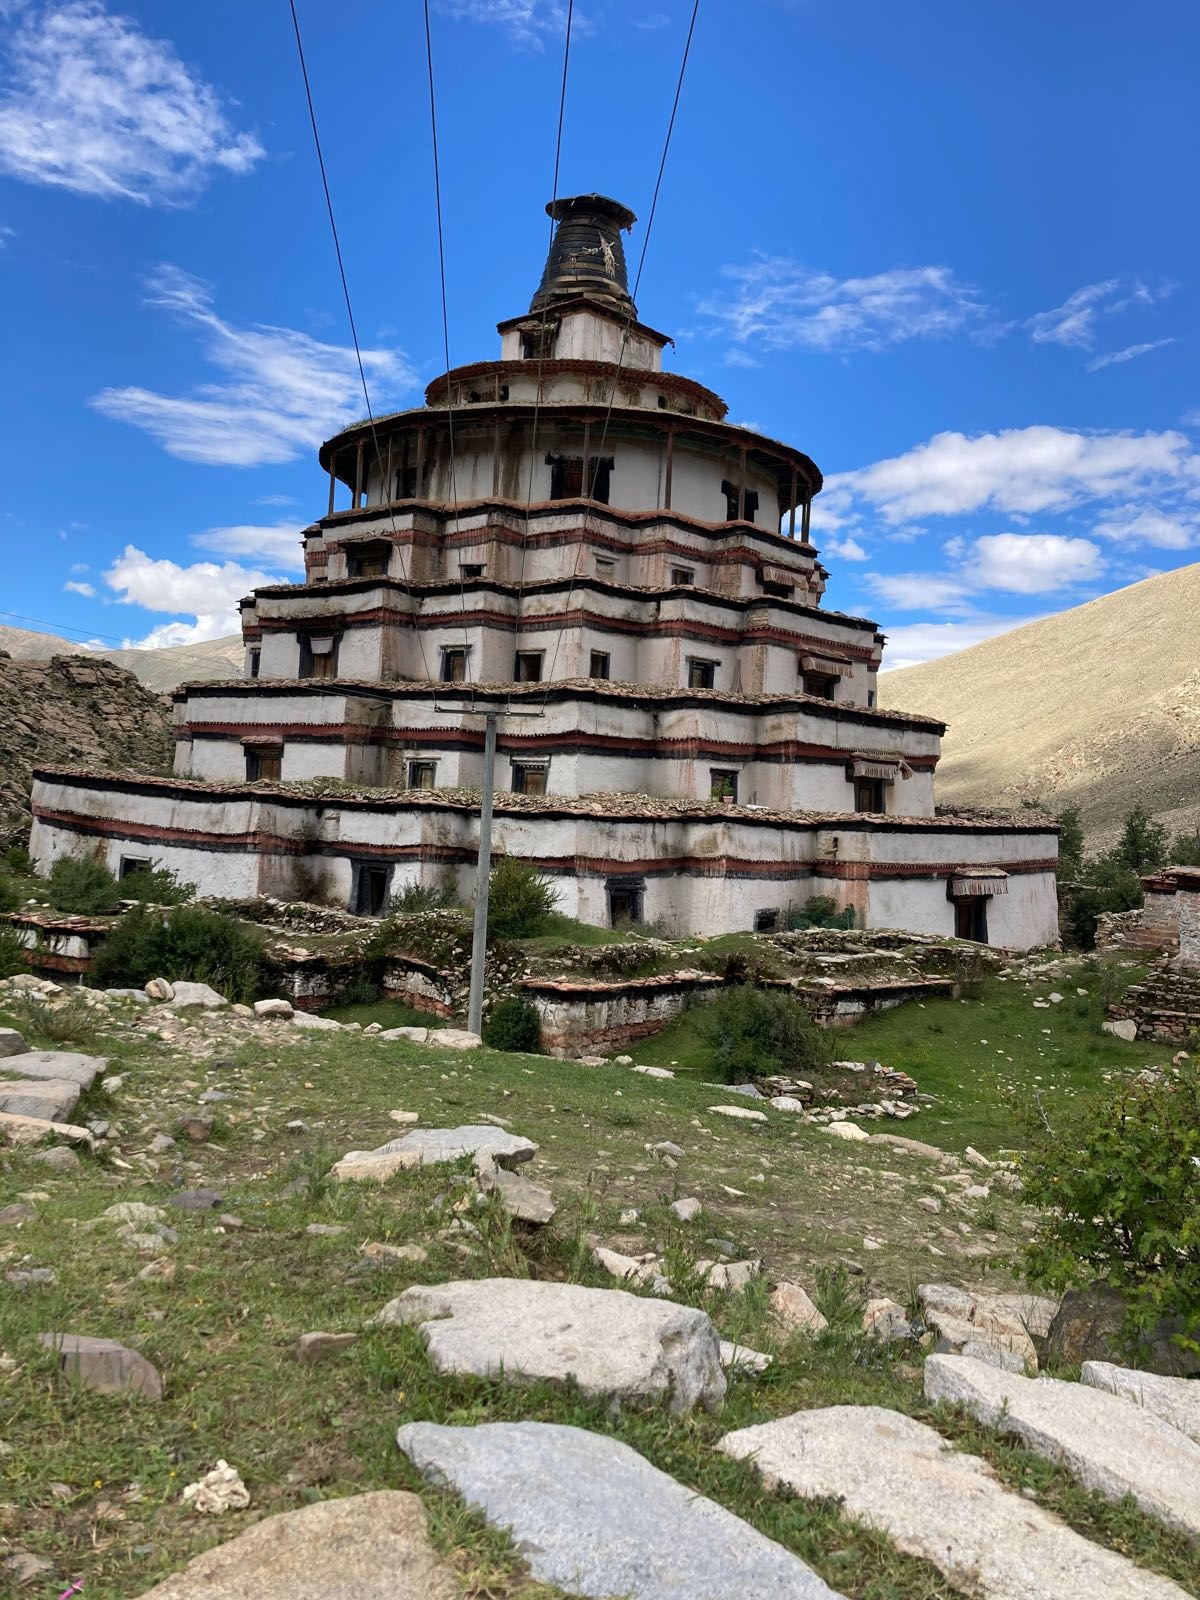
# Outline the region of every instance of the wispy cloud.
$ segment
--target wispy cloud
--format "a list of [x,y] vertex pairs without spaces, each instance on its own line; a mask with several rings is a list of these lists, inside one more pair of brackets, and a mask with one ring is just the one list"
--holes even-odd
[[1126,505],[1116,509],[1096,523],[1092,531],[1099,537],[1134,546],[1146,546],[1166,550],[1185,550],[1200,544],[1200,516],[1193,508],[1176,506],[1169,510],[1153,506]]
[[4,61],[6,84],[0,92],[0,170],[25,181],[106,199],[123,198],[142,204],[181,204],[192,198],[214,172],[246,173],[264,156],[264,150],[255,135],[234,129],[215,89],[188,70],[169,42],[148,37],[131,17],[109,13],[99,0],[74,0],[19,9]]
[[1087,368],[1088,372],[1095,372],[1110,366],[1129,362],[1141,356],[1176,342],[1174,336],[1161,339],[1132,345],[1120,350],[1102,355],[1089,362]]
[[[1037,616],[1021,617],[991,617],[968,622],[930,621],[900,625],[887,631],[887,647],[884,663],[885,671],[897,670],[939,658],[974,645],[1037,620]],[[889,700],[885,677],[880,684],[880,703],[886,706]]]
[[233,557],[251,557],[284,569],[302,571],[304,567],[304,557],[300,537],[303,524],[285,521],[269,525],[235,525],[212,528],[192,537],[191,543],[198,548]]
[[256,586],[282,581],[275,575],[232,562],[199,562],[185,567],[167,559],[155,559],[130,544],[103,574],[104,581],[121,603],[168,615],[191,617],[191,621],[160,624],[140,639],[125,641],[130,647],[155,648],[197,643],[238,632],[239,623],[238,601]]
[[905,611],[961,612],[970,609],[971,586],[956,577],[928,572],[908,572],[904,573],[870,573],[864,581],[872,593],[894,609]]
[[96,598],[96,591],[90,582],[75,580],[70,580],[63,584],[64,592],[74,593],[86,598]]
[[1033,315],[1024,323],[1034,344],[1052,343],[1086,349],[1094,345],[1101,320],[1137,308],[1147,309],[1170,296],[1175,286],[1169,283],[1151,285],[1141,280],[1111,278],[1076,289],[1060,306]]
[[[565,31],[566,7],[553,0],[438,0],[438,10],[454,20],[499,27],[518,43],[534,49],[542,49],[547,36],[559,36]],[[577,14],[573,19],[572,28],[586,31],[588,25],[585,18]]]
[[[163,265],[149,282],[149,304],[169,312],[201,335],[207,360],[226,375],[225,381],[202,384],[190,394],[173,397],[138,387],[107,388],[89,402],[105,416],[145,429],[171,454],[189,461],[221,465],[248,466],[289,461],[364,411],[354,349],[322,343],[299,331],[262,324],[241,327],[217,316],[210,287],[174,266]],[[377,399],[405,391],[415,385],[415,375],[401,352],[364,348],[363,363]]]
[[977,291],[944,266],[898,267],[866,277],[840,279],[782,256],[760,256],[748,264],[726,266],[721,271],[732,287],[703,299],[697,309],[710,322],[708,333],[732,337],[733,345],[725,360],[738,364],[748,344],[768,350],[811,349],[834,353],[862,350],[876,352],[912,339],[943,338],[984,322],[986,312]]
[[1089,581],[1099,576],[1105,565],[1099,546],[1085,538],[1051,534],[1003,533],[976,538],[966,555],[962,571],[973,588],[994,589],[1025,595],[1051,593]]

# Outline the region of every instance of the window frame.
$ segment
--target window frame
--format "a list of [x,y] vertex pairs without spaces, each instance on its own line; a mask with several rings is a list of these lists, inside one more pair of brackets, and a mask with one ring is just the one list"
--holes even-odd
[[[247,782],[282,782],[282,764],[284,749],[282,742],[264,742],[258,743],[250,743],[243,746],[245,761]],[[276,770],[263,772],[264,763]]]
[[[514,652],[512,679],[513,683],[538,683],[544,681],[543,672],[545,661],[545,651],[518,650]],[[531,672],[526,669],[531,662],[535,669]]]
[[738,804],[740,773],[739,769],[711,767],[709,771],[710,781],[710,799],[724,802],[727,798],[731,805]]
[[[887,785],[883,779],[877,778],[856,777],[852,780],[854,787],[854,808],[856,813],[865,814],[886,815]],[[878,804],[862,804],[863,796],[867,790],[871,791],[869,797],[872,802],[878,801]]]
[[[407,763],[406,775],[408,788],[416,790],[431,790],[437,787],[437,772],[438,762],[436,758],[419,757],[409,759]],[[417,773],[427,771],[432,780],[427,784],[417,781]]]
[[[590,654],[589,677],[598,681],[609,681],[611,677],[611,652],[592,650]],[[603,671],[596,671],[598,661],[603,663]]]
[[[455,684],[469,681],[468,675],[470,652],[470,646],[441,645],[440,650],[440,666],[439,681],[446,684]],[[455,676],[450,669],[452,662],[461,662],[462,668],[461,675]]]
[[[367,918],[380,918],[385,915],[390,901],[392,873],[393,869],[390,865],[373,860],[351,860],[352,873],[349,909],[351,915]],[[382,890],[377,895],[376,889]]]
[[[303,681],[331,681],[336,679],[341,638],[338,634],[324,635],[301,633],[299,639],[298,680]],[[313,651],[313,641],[322,642],[329,638],[330,646],[329,651]],[[317,662],[321,663],[321,670],[317,670]]]
[[[686,658],[687,664],[687,689],[716,690],[716,673],[720,663],[717,659],[690,656]],[[697,675],[708,678],[707,682],[696,681]]]
[[[510,781],[510,792],[518,794],[545,795],[549,792],[549,759],[531,759],[513,758],[511,762]],[[543,783],[541,788],[527,788],[527,781],[530,774],[539,774]]]
[[695,568],[673,565],[670,574],[670,580],[671,586],[694,586],[696,581]]

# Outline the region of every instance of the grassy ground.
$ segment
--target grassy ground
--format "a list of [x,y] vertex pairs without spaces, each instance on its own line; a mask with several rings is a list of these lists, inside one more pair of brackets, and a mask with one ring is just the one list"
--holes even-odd
[[[54,1287],[6,1294],[0,1319],[0,1544],[52,1557],[55,1576],[27,1593],[48,1597],[77,1580],[90,1600],[125,1600],[259,1515],[373,1487],[419,1487],[473,1600],[539,1600],[551,1592],[531,1583],[503,1539],[483,1532],[454,1499],[420,1486],[393,1444],[399,1423],[425,1418],[458,1423],[518,1417],[570,1422],[616,1435],[800,1554],[852,1600],[948,1600],[955,1592],[934,1571],[842,1517],[834,1505],[766,1496],[751,1469],[711,1450],[721,1433],[806,1406],[867,1401],[929,1417],[950,1439],[987,1455],[1004,1477],[1094,1536],[1200,1594],[1200,1554],[1132,1509],[1086,1496],[1058,1471],[962,1419],[930,1413],[921,1396],[918,1352],[869,1345],[850,1331],[863,1295],[888,1292],[905,1302],[915,1281],[1004,1282],[1024,1232],[1016,1201],[956,1202],[936,1166],[879,1146],[848,1146],[772,1111],[766,1124],[728,1122],[707,1109],[729,1098],[692,1077],[660,1082],[626,1070],[483,1052],[461,1054],[215,1017],[149,1035],[145,1013],[115,1008],[104,1027],[75,1006],[43,1038],[105,1051],[124,1083],[88,1108],[117,1125],[116,1151],[59,1178],[19,1151],[0,1157],[0,1207],[28,1195],[38,1219],[0,1234],[0,1266],[52,1266]],[[368,1318],[409,1283],[500,1273],[613,1285],[591,1264],[588,1239],[634,1250],[664,1247],[682,1299],[706,1305],[723,1334],[776,1355],[763,1378],[735,1378],[722,1416],[673,1419],[662,1408],[614,1413],[567,1391],[435,1378],[412,1330],[369,1329]],[[1071,1093],[1078,1068],[1061,1064],[1094,1038],[1076,1010],[1032,1011],[1025,992],[1002,987],[975,1003],[907,1008],[870,1027],[895,1029],[893,1045],[847,1033],[847,1054],[877,1054],[927,1083],[943,1042],[952,1062],[939,1103],[902,1130],[958,1149],[965,1128],[996,1126],[987,1104],[1000,1069],[977,1039],[1051,1026],[1061,1057],[1045,1078],[1047,1096]],[[432,1126],[499,1116],[542,1146],[530,1174],[550,1185],[561,1207],[552,1229],[522,1234],[490,1207],[472,1214],[481,1237],[443,1234],[450,1206],[463,1196],[463,1175],[447,1169],[403,1173],[383,1188],[329,1184],[325,1174],[336,1155],[395,1136],[390,1109],[417,1111]],[[799,1278],[843,1324],[820,1339],[784,1338],[768,1318],[764,1283],[741,1295],[703,1296],[688,1269],[714,1236],[766,1261],[771,1278]],[[65,1384],[35,1340],[43,1328],[112,1336],[139,1347],[166,1375],[162,1404],[101,1397]],[[141,1281],[146,1260],[121,1241],[102,1210],[121,1199],[161,1205],[175,1189],[202,1184],[224,1191],[218,1213],[166,1213],[180,1237],[164,1257],[170,1277]],[[223,1457],[240,1468],[254,1509],[210,1524],[179,1505],[180,1491]],[[145,1147],[212,1087],[224,1092],[211,1142],[148,1159]],[[361,1332],[361,1342],[314,1369],[291,1357],[298,1334],[315,1328]],[[421,1244],[426,1264],[375,1263],[359,1252],[366,1241]],[[666,1172],[644,1147],[667,1138],[686,1151],[678,1172]],[[665,1206],[684,1193],[704,1201],[696,1222],[678,1225]],[[1095,1060],[1135,1066],[1150,1053],[1112,1041]],[[943,1196],[941,1216],[914,1207],[920,1194]],[[858,1277],[830,1269],[845,1255],[868,1269]],[[903,1050],[906,1018],[926,1072]],[[308,1235],[312,1222],[345,1229],[338,1235]],[[921,1024],[940,1015],[946,1031],[926,1036]],[[10,1018],[35,1037],[29,1013]]]

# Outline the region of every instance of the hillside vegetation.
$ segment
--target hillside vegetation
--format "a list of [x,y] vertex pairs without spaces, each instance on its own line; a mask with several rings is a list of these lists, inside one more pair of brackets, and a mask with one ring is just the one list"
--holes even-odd
[[949,723],[937,776],[941,804],[1017,805],[1024,799],[1040,799],[1055,811],[1078,806],[1091,843],[1109,845],[1126,813],[1140,803],[1174,834],[1200,825],[1200,661],[1196,649],[1196,618],[1200,603],[1200,563],[1152,578],[947,657],[880,676],[879,701],[886,708],[932,714]]

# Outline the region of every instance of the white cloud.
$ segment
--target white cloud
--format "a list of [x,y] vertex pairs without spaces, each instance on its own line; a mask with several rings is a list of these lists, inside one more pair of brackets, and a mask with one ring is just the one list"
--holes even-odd
[[[980,643],[985,640],[1035,621],[1038,617],[1017,617],[965,622],[921,622],[899,626],[888,631],[884,662],[885,671],[897,670],[941,657]],[[881,691],[881,703],[887,704],[887,690],[884,682]]]
[[74,593],[86,598],[96,598],[96,591],[92,584],[86,581],[70,580],[63,585],[64,592]]
[[194,643],[235,633],[239,630],[238,601],[256,587],[281,581],[276,575],[232,563],[198,562],[186,567],[169,560],[152,558],[136,547],[129,544],[103,575],[104,581],[121,603],[136,605],[153,612],[190,615],[194,620],[160,625],[140,640],[126,641],[129,647],[159,648],[175,644]]
[[1058,307],[1035,314],[1025,321],[1033,343],[1053,343],[1087,349],[1095,343],[1100,318],[1119,314],[1134,307],[1147,308],[1173,293],[1174,285],[1166,283],[1151,286],[1142,281],[1111,278],[1077,289]]
[[911,339],[945,337],[983,321],[984,310],[976,291],[943,266],[899,267],[867,277],[841,279],[809,268],[791,258],[761,256],[745,266],[725,266],[721,273],[734,284],[730,293],[710,296],[697,307],[712,325],[710,332],[733,336],[734,351],[751,342],[768,350],[813,349],[825,352],[878,351]]
[[1084,538],[1047,534],[1003,533],[977,538],[965,569],[972,583],[977,586],[1024,594],[1047,593],[1097,577],[1104,565],[1099,546]]
[[[565,31],[566,8],[550,0],[441,0],[437,8],[452,19],[499,26],[515,41],[540,50],[547,35],[560,35]],[[573,27],[586,29],[587,25],[581,16],[573,18]]]
[[1124,364],[1141,356],[1176,342],[1174,336],[1134,345],[1101,356],[1088,363],[1087,370],[1092,373],[1117,364]]
[[961,611],[967,609],[972,587],[950,575],[916,572],[890,574],[874,573],[866,575],[865,582],[880,599],[899,610]]
[[[207,464],[249,466],[289,461],[365,411],[354,348],[324,344],[297,330],[258,324],[242,328],[218,317],[209,287],[174,266],[160,266],[149,284],[149,303],[170,312],[202,335],[207,360],[228,376],[225,381],[202,384],[189,395],[172,397],[137,387],[107,388],[89,402],[105,416],[146,429],[172,456]],[[375,399],[413,386],[416,377],[401,353],[382,349],[363,349],[362,358],[369,382],[377,386]]]
[[823,547],[822,553],[834,558],[855,562],[865,561],[869,559],[869,552],[853,535],[842,538],[834,538]]
[[954,431],[940,434],[903,455],[825,480],[831,488],[872,504],[889,524],[902,523],[912,517],[961,514],[988,509],[1008,514],[1066,510],[1090,500],[1180,486],[1200,477],[1200,458],[1183,432],[1082,432],[1048,426],[1034,426],[972,437]]
[[110,14],[99,0],[71,0],[19,9],[7,51],[7,84],[0,93],[0,169],[22,180],[106,199],[125,198],[143,204],[180,204],[190,199],[215,171],[243,174],[265,155],[256,137],[233,128],[215,90],[187,68],[169,42],[147,37],[131,17]]
[[1169,512],[1153,507],[1123,506],[1097,523],[1092,530],[1097,536],[1131,545],[1147,545],[1164,550],[1185,550],[1200,542],[1200,518],[1191,513]]
[[304,525],[286,521],[267,526],[255,525],[236,525],[212,528],[194,536],[190,542],[199,548],[234,557],[252,557],[279,567],[300,571],[304,570],[304,553],[299,537]]

